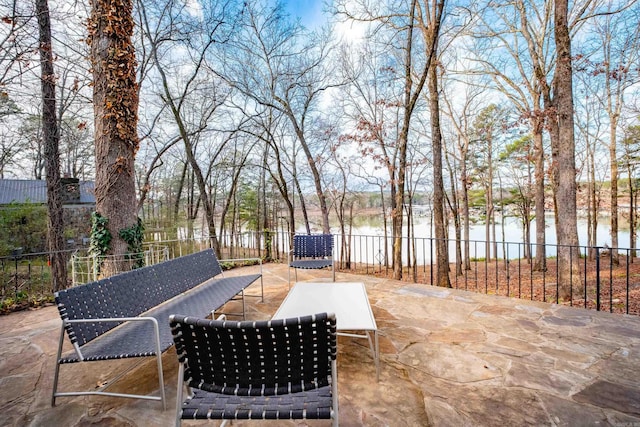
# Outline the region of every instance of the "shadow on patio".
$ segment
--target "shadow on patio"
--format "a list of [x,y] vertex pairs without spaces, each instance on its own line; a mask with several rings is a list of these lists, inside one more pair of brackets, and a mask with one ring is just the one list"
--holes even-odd
[[[640,318],[413,284],[342,273],[337,273],[337,281],[365,282],[380,333],[381,371],[379,383],[375,378],[375,367],[366,340],[339,337],[338,365],[340,418],[341,426],[388,426],[621,425],[640,425]],[[49,406],[60,321],[56,308],[52,306],[37,310],[0,316],[0,425],[69,426],[91,425],[128,426],[169,426],[173,423],[177,366],[175,351],[169,350],[163,357],[168,405],[163,413],[160,402],[100,397],[59,398],[56,407]],[[265,303],[248,298],[248,319],[269,319],[274,313],[288,292],[286,265],[268,264],[264,266]],[[63,367],[59,385],[88,388],[106,381],[137,362],[130,359]],[[153,392],[157,384],[154,361],[149,357],[113,386],[113,391]],[[232,425],[296,425],[325,426],[329,422],[236,422]],[[298,280],[327,280],[327,272],[298,271]],[[248,274],[254,267],[248,267],[241,270]]]

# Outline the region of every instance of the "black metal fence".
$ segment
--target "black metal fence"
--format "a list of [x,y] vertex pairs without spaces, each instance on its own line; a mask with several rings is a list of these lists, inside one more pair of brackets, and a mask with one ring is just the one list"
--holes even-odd
[[[559,246],[551,244],[542,247],[515,242],[494,242],[476,241],[460,242],[461,249],[467,244],[469,256],[456,265],[458,251],[455,240],[447,240],[449,256],[449,278],[451,287],[469,291],[555,303],[613,312],[640,315],[640,261],[636,259],[636,251],[628,248],[579,247],[580,258],[574,261],[579,267],[573,280],[570,298],[562,299],[556,260]],[[36,305],[41,301],[50,301],[52,297],[51,276],[48,253],[16,254],[0,258],[0,311],[7,311],[21,305]],[[335,234],[334,256],[337,270],[389,278],[393,277],[392,240],[383,236],[352,235],[345,239]],[[273,262],[286,262],[290,245],[288,233],[247,233],[222,236],[219,240],[223,258],[265,257],[267,252]],[[402,238],[402,280],[416,283],[433,284],[435,279],[435,238]],[[149,243],[156,248],[162,247],[169,259],[195,252],[209,246],[209,240],[171,240]],[[544,252],[545,268],[535,268],[533,258],[540,249]],[[71,261],[74,256],[86,256],[86,252],[68,251],[70,283],[72,283],[73,266]]]
[[[456,265],[458,251],[455,240],[447,240],[449,264],[449,279],[452,288],[478,292],[595,309],[601,311],[640,315],[640,262],[634,249],[578,246],[579,259],[571,259],[571,263],[578,266],[570,280],[573,284],[568,298],[562,298],[557,261],[559,245],[549,244],[542,246],[513,242],[460,241],[460,252],[464,254],[464,245],[468,244],[469,257],[460,257],[460,265]],[[385,277],[393,277],[392,250],[392,239],[381,236],[370,236],[356,235],[343,240],[340,236],[336,236],[336,254],[339,270]],[[435,284],[436,238],[402,238],[402,280],[418,283]],[[542,268],[536,268],[534,260],[538,250],[545,254]]]
[[[24,308],[36,306],[53,301],[53,293],[51,276],[50,253],[32,253],[24,254],[19,249],[8,256],[0,257],[0,314]],[[209,240],[186,239],[149,242],[144,245],[144,251],[141,255],[146,264],[152,264],[196,252],[211,246]],[[68,286],[72,286],[97,279],[96,259],[88,254],[87,249],[73,249],[64,252],[67,260]],[[255,233],[244,234],[236,236],[225,236],[220,240],[222,245],[222,258],[238,258],[261,257],[262,250],[260,244],[256,240]]]
[[[0,312],[10,311],[20,307],[35,306],[52,299],[52,285],[49,253],[34,253],[24,254],[20,251],[14,251],[12,255],[0,258]],[[74,251],[64,251],[68,261]]]

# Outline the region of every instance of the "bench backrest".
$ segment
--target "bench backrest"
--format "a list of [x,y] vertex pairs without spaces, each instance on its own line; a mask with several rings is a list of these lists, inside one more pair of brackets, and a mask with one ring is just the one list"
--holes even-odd
[[329,234],[320,234],[318,235],[294,235],[293,254],[295,258],[305,258],[312,257],[316,258],[321,257],[328,257],[332,256],[333,250],[333,235]]
[[[222,272],[218,259],[211,248],[203,251],[116,275],[55,293],[55,299],[62,320],[126,317],[134,317],[216,276]],[[88,323],[65,324],[67,333],[72,343],[81,346],[120,324],[119,322]]]

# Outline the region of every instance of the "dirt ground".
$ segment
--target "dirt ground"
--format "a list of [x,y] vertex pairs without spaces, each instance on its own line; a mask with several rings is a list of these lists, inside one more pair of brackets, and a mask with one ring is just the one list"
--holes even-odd
[[[584,258],[579,260],[579,274],[574,279],[574,285],[571,291],[572,298],[562,299],[557,278],[557,259],[547,259],[546,271],[534,271],[531,264],[524,260],[510,260],[506,264],[504,260],[472,261],[470,270],[463,270],[461,274],[456,274],[456,266],[451,263],[449,276],[452,288],[537,301],[556,303],[568,306],[575,306],[612,312],[640,315],[640,260],[620,256],[618,264],[609,257],[602,257],[598,266],[595,261]],[[431,265],[420,265],[411,271],[404,269],[402,281],[431,284],[435,275],[435,267]],[[391,278],[393,273],[392,268],[373,266],[354,265],[340,270],[363,274],[371,274],[383,278]]]

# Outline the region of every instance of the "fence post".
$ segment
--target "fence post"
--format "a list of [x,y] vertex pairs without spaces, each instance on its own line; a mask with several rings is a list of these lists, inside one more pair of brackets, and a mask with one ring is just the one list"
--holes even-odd
[[[597,311],[600,311],[600,247],[596,246],[595,248],[596,266],[596,307]],[[585,296],[585,300],[587,298],[586,294]]]
[[73,255],[72,253],[71,261],[71,265],[72,283],[72,287],[75,287],[77,283],[76,280],[76,253],[75,251]]

